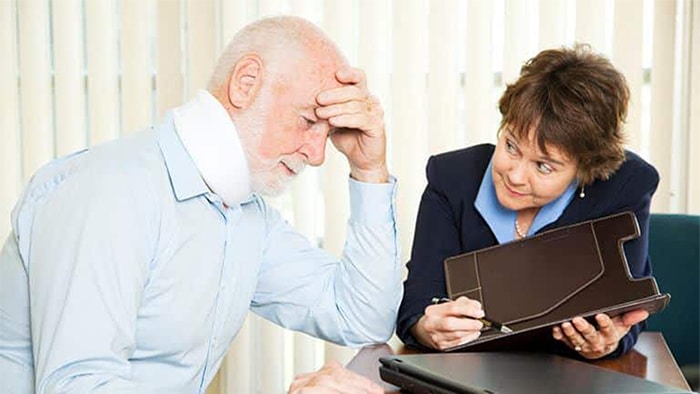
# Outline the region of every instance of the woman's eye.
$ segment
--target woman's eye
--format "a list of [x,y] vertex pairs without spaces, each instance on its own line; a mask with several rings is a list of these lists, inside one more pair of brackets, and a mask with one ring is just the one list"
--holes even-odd
[[509,142],[511,141],[506,141],[506,148],[507,152],[511,153],[515,153],[517,152],[516,148],[513,143]]
[[539,163],[538,164],[538,169],[541,173],[545,174],[549,174],[553,172],[553,169],[547,163],[541,162]]

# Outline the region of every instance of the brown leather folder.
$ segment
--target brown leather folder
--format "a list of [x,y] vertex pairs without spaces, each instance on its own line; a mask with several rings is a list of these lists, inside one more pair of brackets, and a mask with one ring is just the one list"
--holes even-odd
[[650,314],[663,310],[671,298],[669,294],[661,294],[653,277],[635,279],[631,277],[622,244],[641,235],[635,215],[629,211],[552,230],[524,239],[471,252],[446,259],[444,263],[448,295],[452,300],[462,295],[480,301],[489,319],[508,325],[514,332],[506,334],[493,330],[484,331],[477,340],[449,349],[455,350],[561,323],[577,316],[588,317],[600,313],[615,316],[631,310],[646,309]]

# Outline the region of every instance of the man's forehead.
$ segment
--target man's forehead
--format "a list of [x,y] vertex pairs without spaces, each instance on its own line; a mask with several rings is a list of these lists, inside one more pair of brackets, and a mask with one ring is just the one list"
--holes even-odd
[[348,66],[344,58],[339,54],[332,51],[311,51],[307,52],[307,56],[303,57],[297,69],[297,75],[291,75],[290,78],[295,78],[290,83],[304,85],[305,96],[303,108],[318,108],[317,98],[318,94],[325,91],[338,88],[343,86],[336,77],[337,72]]
[[319,107],[317,100],[318,95],[323,92],[334,89],[341,88],[339,87],[345,86],[335,78],[335,72],[331,76],[321,80],[317,82],[311,91],[306,101],[307,101],[305,108],[310,108],[314,109]]

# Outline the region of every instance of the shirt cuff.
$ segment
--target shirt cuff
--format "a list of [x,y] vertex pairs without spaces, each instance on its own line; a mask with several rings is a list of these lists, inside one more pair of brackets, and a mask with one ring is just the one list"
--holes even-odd
[[397,183],[396,177],[390,175],[388,183],[366,183],[357,181],[349,177],[350,215],[351,222],[376,223],[385,223],[395,221],[395,198]]

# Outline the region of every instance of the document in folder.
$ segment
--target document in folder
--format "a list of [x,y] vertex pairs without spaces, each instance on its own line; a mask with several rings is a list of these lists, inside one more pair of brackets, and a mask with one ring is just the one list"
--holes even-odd
[[471,252],[446,259],[444,263],[448,295],[452,300],[462,295],[480,301],[489,318],[506,325],[514,331],[509,334],[485,330],[477,340],[447,350],[456,350],[558,324],[578,316],[587,317],[604,312],[612,317],[632,310],[645,309],[651,314],[663,310],[671,298],[669,294],[661,294],[653,277],[632,279],[623,249],[623,243],[640,235],[639,227],[635,216],[631,211],[548,231],[528,238]]

